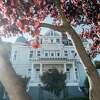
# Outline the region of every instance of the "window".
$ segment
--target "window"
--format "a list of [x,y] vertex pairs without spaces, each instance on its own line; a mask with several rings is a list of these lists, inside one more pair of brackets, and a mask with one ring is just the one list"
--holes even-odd
[[67,71],[69,71],[69,68],[67,68]]
[[30,51],[31,54],[33,54],[33,51]]
[[40,51],[37,51],[37,56],[40,56]]
[[71,53],[74,53],[76,51],[72,50]]
[[28,69],[28,71],[31,71],[31,69]]
[[71,64],[66,64],[67,67],[70,68],[74,65]]
[[60,53],[57,53],[57,56],[60,56]]
[[72,45],[72,43],[70,39],[69,41],[69,45]]
[[78,76],[78,72],[77,68],[75,68],[75,71],[76,79],[80,78]]
[[53,39],[51,39],[51,43],[53,43]]
[[64,55],[67,56],[68,56],[68,55],[67,51],[64,51]]
[[64,53],[67,53],[67,51],[64,51]]
[[60,39],[56,39],[56,42],[59,43],[60,43]]
[[48,56],[48,53],[45,53],[45,56]]
[[32,58],[33,56],[33,51],[30,51],[29,58]]
[[54,53],[51,53],[51,56],[54,56]]
[[54,69],[48,69],[49,73],[50,72]]
[[77,71],[77,68],[75,68],[75,71]]
[[51,36],[53,36],[53,32],[51,32]]
[[40,69],[36,69],[36,71],[40,71]]
[[70,79],[70,69],[68,68],[66,69],[66,73],[67,81],[71,80]]

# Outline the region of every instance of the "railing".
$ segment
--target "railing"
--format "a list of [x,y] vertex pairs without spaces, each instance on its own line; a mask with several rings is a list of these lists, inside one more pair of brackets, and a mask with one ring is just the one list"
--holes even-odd
[[72,61],[76,59],[74,59],[62,58],[36,58],[32,60],[35,61]]

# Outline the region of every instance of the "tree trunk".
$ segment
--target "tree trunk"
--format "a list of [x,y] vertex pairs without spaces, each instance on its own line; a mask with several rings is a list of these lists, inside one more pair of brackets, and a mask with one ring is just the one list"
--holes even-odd
[[100,100],[100,79],[95,78],[97,79],[94,78],[94,82],[92,81],[91,80],[89,76],[88,75],[90,85],[89,94],[89,96],[90,100]]
[[90,100],[100,100],[100,78],[98,74],[96,69],[93,64],[84,47],[79,36],[70,25],[70,24],[67,23],[66,26],[66,30],[71,37],[77,51],[80,57],[83,64],[84,64],[84,68],[86,72],[89,79],[90,88],[89,91],[89,96]]
[[18,77],[13,69],[9,59],[8,58],[7,51],[4,45],[3,46],[1,42],[0,47],[0,80],[4,87],[7,93],[10,100],[31,100],[31,98],[27,95],[26,90],[23,86]]

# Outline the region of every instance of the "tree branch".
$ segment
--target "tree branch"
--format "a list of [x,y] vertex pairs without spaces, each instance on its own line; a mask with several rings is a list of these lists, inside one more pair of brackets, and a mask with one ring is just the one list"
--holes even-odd
[[65,26],[57,26],[50,24],[46,23],[42,23],[41,26],[42,27],[53,29],[53,30],[61,32],[65,32],[66,31],[64,27]]
[[[88,55],[84,47],[80,38],[73,28],[71,26],[67,19],[64,15],[64,12],[63,14],[61,7],[60,8],[60,4],[57,3],[57,5],[56,5],[60,15],[62,19],[63,23],[62,27],[56,27],[52,25],[44,24],[44,27],[49,27],[47,28],[55,29],[60,32],[63,33],[64,33],[68,32],[71,37],[77,51],[81,59],[81,60],[85,67],[85,70],[87,74],[90,78],[93,84],[95,84],[95,83],[94,79],[98,81],[96,82],[100,84],[100,82],[98,74],[95,68],[94,67],[93,62],[92,64],[91,60]],[[100,91],[99,89],[98,91]]]
[[94,67],[93,62],[92,64],[91,60],[88,55],[84,47],[80,38],[73,28],[71,26],[64,14],[61,8],[60,1],[61,0],[57,0],[55,3],[59,13],[62,19],[63,23],[63,27],[65,32],[69,32],[68,33],[71,37],[77,51],[84,65],[87,70],[88,71],[84,70],[87,72],[88,76],[90,76],[90,77],[92,81],[93,82],[94,82],[94,78],[98,79],[98,74],[95,68]]
[[65,22],[69,22],[68,21],[61,8],[60,0],[56,0],[58,1],[54,1],[55,4],[58,10],[58,12],[63,22],[63,26],[64,25],[67,23]]
[[10,100],[32,100],[30,96],[27,94],[26,90],[27,89],[23,87],[23,83],[21,83],[21,81],[16,74],[9,59],[9,54],[8,50],[9,52],[8,44],[2,42],[0,45],[0,81],[3,85],[7,93]]

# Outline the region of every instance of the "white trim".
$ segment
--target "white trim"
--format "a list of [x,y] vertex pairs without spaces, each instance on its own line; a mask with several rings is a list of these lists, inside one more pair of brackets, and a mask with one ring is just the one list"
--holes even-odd
[[79,83],[66,83],[66,86],[79,86]]

